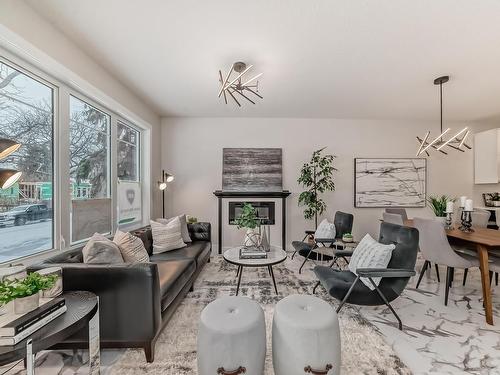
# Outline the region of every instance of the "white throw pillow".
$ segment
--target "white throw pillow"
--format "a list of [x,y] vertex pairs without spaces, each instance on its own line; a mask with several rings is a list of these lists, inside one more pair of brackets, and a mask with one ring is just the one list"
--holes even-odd
[[334,224],[329,222],[326,218],[320,224],[316,230],[314,236],[315,238],[320,239],[334,239],[336,235],[336,228]]
[[185,214],[167,219],[159,218],[155,221],[162,224],[167,224],[177,217],[179,218],[181,227],[181,232],[182,238],[185,243],[189,243],[193,241],[191,239],[190,237],[188,228],[187,223],[187,219]]
[[126,263],[145,263],[149,262],[149,256],[147,252],[141,239],[127,232],[123,232],[119,230],[117,230],[114,237],[113,242],[118,245],[121,252],[123,258]]
[[157,254],[176,249],[182,248],[186,246],[182,239],[181,230],[181,225],[178,216],[171,221],[167,224],[163,224],[156,222],[152,220],[150,222],[152,231],[153,243],[153,254]]
[[112,241],[103,235],[99,233],[95,233],[88,241],[85,245],[82,250],[83,258],[83,263],[96,264],[115,264],[124,263],[119,247]]
[[[367,233],[355,249],[352,255],[348,266],[349,270],[355,274],[358,268],[387,268],[392,256],[392,252],[395,248],[395,244],[385,245],[380,243],[375,240]],[[361,281],[371,290],[375,289],[368,278],[361,277]],[[381,280],[381,277],[372,277],[374,282],[378,286]]]

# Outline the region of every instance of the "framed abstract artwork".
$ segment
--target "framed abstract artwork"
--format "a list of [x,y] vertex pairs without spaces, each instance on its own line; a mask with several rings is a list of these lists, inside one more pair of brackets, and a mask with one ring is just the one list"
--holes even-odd
[[223,157],[222,186],[222,191],[255,192],[269,192],[282,191],[282,148],[223,148]]
[[354,165],[354,203],[355,207],[377,207],[381,208],[388,207],[426,207],[426,194],[427,160],[424,158],[355,158]]

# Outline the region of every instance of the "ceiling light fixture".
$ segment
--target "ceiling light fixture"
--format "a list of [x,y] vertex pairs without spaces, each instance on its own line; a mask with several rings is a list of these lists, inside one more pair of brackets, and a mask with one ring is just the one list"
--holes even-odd
[[5,158],[14,152],[18,150],[21,146],[21,144],[9,139],[4,138],[0,138],[0,159],[4,159]]
[[22,174],[23,173],[13,169],[0,169],[0,189],[7,189],[13,185],[18,181]]
[[440,86],[440,135],[429,142],[430,131],[428,131],[423,139],[416,137],[419,143],[419,147],[416,156],[419,156],[424,153],[428,156],[430,156],[428,150],[432,148],[446,155],[449,154],[442,149],[447,146],[457,151],[465,152],[464,148],[471,149],[471,147],[464,142],[470,133],[467,126],[447,140],[443,137],[451,130],[448,128],[443,131],[443,114],[442,85],[449,81],[449,76],[443,76],[435,79],[434,84]]
[[[222,95],[226,104],[228,104],[228,95],[232,97],[236,104],[241,108],[241,105],[234,94],[237,94],[255,105],[255,97],[249,97],[249,93],[261,99],[264,99],[259,93],[258,81],[257,80],[263,73],[258,74],[249,79],[245,80],[242,78],[246,73],[250,71],[253,65],[248,66],[243,62],[235,62],[231,67],[228,73],[224,79],[221,69],[219,72],[219,81],[221,85],[218,95],[219,99]],[[233,72],[237,73],[236,77],[232,79]]]

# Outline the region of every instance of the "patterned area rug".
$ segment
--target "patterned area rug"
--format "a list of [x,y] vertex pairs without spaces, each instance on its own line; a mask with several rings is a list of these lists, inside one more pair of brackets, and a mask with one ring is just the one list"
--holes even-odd
[[[101,374],[126,375],[156,374],[169,375],[197,375],[196,352],[196,343],[199,317],[202,310],[207,304],[219,297],[235,294],[236,284],[236,267],[228,264],[219,257],[214,257],[211,263],[207,264],[197,280],[194,291],[187,295],[160,336],[156,345],[155,360],[151,365],[147,363],[142,350],[131,349],[101,350]],[[339,317],[341,329],[342,361],[342,375],[373,374],[381,375],[402,374],[411,374],[410,370],[403,364],[390,345],[385,342],[381,335],[373,325],[359,314],[356,308],[345,306]],[[275,304],[281,299],[291,294],[311,294],[316,279],[312,271],[313,263],[308,263],[301,275],[297,273],[302,259],[295,258],[273,267],[277,282],[279,295],[275,295],[270,277],[266,268],[244,268],[240,293],[259,302],[265,312],[267,331],[267,351],[265,375],[274,375],[272,364],[271,339],[272,316]],[[88,351],[83,350],[71,351],[56,351],[41,352],[36,359],[36,375],[53,375],[88,374]],[[0,367],[0,374],[9,369],[8,374],[21,375],[26,374],[22,364]],[[317,293],[318,297],[324,299],[334,306],[339,303],[331,298],[319,287]]]
[[[207,304],[219,297],[235,294],[236,282],[236,267],[228,264],[217,256],[206,266],[196,282],[194,291],[186,297],[157,341],[154,364],[146,364],[143,351],[130,349],[110,367],[110,374],[197,374],[196,359],[196,340],[200,313]],[[342,354],[342,374],[411,374],[409,370],[371,324],[361,317],[355,309],[347,307],[343,309],[339,317],[341,328]],[[266,375],[273,374],[271,346],[271,330],[274,305],[285,296],[292,294],[311,294],[315,279],[310,269],[305,269],[302,275],[297,274],[301,261],[297,259],[289,260],[273,268],[278,286],[279,295],[275,295],[267,268],[244,268],[240,294],[251,298],[258,302],[265,311],[267,330],[267,340]],[[325,295],[321,287],[317,296],[326,300],[334,306],[338,303]]]

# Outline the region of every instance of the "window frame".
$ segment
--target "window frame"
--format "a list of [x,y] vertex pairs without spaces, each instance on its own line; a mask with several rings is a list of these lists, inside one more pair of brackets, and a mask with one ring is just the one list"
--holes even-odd
[[20,72],[30,78],[46,86],[51,89],[52,113],[52,168],[51,172],[52,188],[52,246],[48,249],[42,250],[28,256],[19,257],[7,262],[0,263],[0,265],[5,264],[14,264],[23,259],[51,254],[58,248],[58,241],[61,237],[61,220],[59,194],[59,186],[57,183],[57,174],[60,167],[59,149],[59,145],[56,141],[56,137],[59,133],[59,128],[60,124],[59,117],[59,96],[59,87],[46,75],[26,62],[26,66],[22,66],[0,48],[0,62]]
[[135,229],[146,225],[151,211],[152,184],[151,179],[152,162],[151,155],[152,142],[151,138],[152,126],[143,120],[126,106],[95,88],[79,77],[75,79],[69,78],[73,73],[60,63],[44,60],[43,64],[29,52],[30,48],[21,49],[15,45],[8,45],[0,42],[0,60],[10,66],[52,89],[53,116],[52,165],[52,201],[53,208],[52,249],[41,251],[32,255],[20,257],[7,262],[0,263],[0,266],[17,264],[22,263],[26,265],[42,260],[66,250],[81,246],[81,242],[71,244],[70,219],[71,201],[67,198],[71,192],[69,187],[69,100],[70,94],[84,101],[110,116],[110,134],[108,139],[110,167],[108,171],[111,200],[111,233],[115,233],[118,228],[117,183],[117,141],[116,137],[118,121],[139,131],[140,143],[140,163],[139,167],[141,188],[142,220],[128,225],[127,230]]
[[[70,183],[69,166],[69,148],[71,133],[71,104],[71,97],[72,97],[96,109],[109,117],[109,130],[107,136],[107,153],[108,157],[107,174],[107,190],[108,196],[111,200],[111,208],[110,217],[111,219],[110,232],[102,233],[104,235],[111,235],[116,231],[116,227],[114,224],[116,220],[115,215],[116,210],[114,193],[116,193],[113,189],[113,181],[117,180],[113,176],[113,143],[112,139],[113,129],[113,119],[114,113],[89,98],[85,95],[81,94],[77,91],[69,89],[68,91],[69,95],[68,100],[68,114],[69,118],[68,127],[68,156],[67,160],[68,174],[68,178],[67,182]],[[86,242],[89,238],[73,241],[72,238],[71,226],[72,220],[72,200],[70,197],[69,202],[69,210],[70,214],[69,219],[69,242],[70,246],[76,246]],[[99,130],[95,130],[97,131],[103,133]]]

